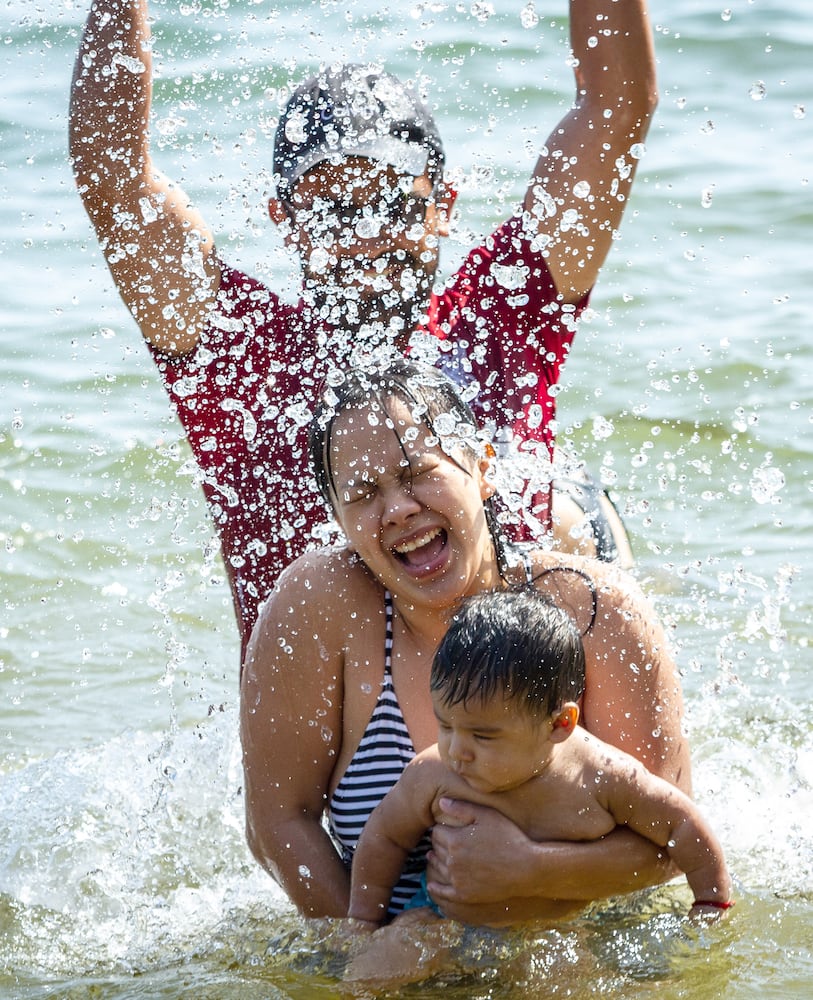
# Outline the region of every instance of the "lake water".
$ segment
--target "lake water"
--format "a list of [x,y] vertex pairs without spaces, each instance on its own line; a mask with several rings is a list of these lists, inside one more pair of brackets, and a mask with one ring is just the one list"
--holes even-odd
[[[316,998],[337,996],[335,969],[316,932],[303,926],[244,847],[236,723],[238,642],[224,575],[184,442],[133,323],[117,298],[75,192],[66,157],[66,95],[86,3],[7,0],[0,11],[0,258],[2,262],[0,407],[0,998],[104,997]],[[813,154],[813,21],[807,0],[652,0],[662,99],[628,214],[567,367],[560,402],[561,433],[615,489],[632,535],[639,575],[672,628],[683,673],[698,799],[725,845],[740,899],[728,922],[702,932],[685,925],[686,887],[681,883],[593,912],[560,932],[529,939],[474,936],[460,978],[410,989],[414,997],[806,998],[813,995],[813,708],[810,685],[813,554],[813,274],[810,261]],[[157,157],[206,211],[225,255],[294,295],[297,277],[263,213],[280,88],[326,58],[381,58],[397,74],[427,78],[461,197],[458,230],[444,257],[447,269],[518,201],[536,148],[570,97],[562,2],[536,2],[537,27],[523,27],[523,3],[413,3],[392,11],[370,2],[156,3],[158,70],[155,105]]]

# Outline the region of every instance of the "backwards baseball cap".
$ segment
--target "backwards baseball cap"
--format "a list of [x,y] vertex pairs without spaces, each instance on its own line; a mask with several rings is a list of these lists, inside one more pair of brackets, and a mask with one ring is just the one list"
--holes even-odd
[[314,166],[325,160],[339,160],[349,156],[361,156],[385,162],[408,174],[419,176],[428,170],[434,183],[441,177],[445,158],[439,134],[431,113],[402,82],[392,75],[369,65],[347,64],[335,69],[326,70],[307,80],[296,89],[286,105],[275,133],[273,163],[279,198],[290,199],[295,181]]

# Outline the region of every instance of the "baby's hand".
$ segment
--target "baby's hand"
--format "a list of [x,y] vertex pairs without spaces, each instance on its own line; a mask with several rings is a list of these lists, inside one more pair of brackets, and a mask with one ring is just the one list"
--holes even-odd
[[372,990],[392,990],[397,987],[428,978],[441,970],[450,953],[450,949],[445,940],[436,930],[445,924],[428,908],[419,908],[399,915],[392,923],[377,929],[373,935],[366,938],[361,948],[347,965],[343,979],[345,984]]
[[727,911],[735,904],[731,900],[722,901],[696,900],[689,911],[689,919],[709,923],[718,920],[727,915]]
[[343,922],[348,932],[348,936],[354,933],[363,934],[371,934],[380,928],[381,924],[375,921],[351,917],[347,917]]
[[366,947],[366,942],[373,932],[378,929],[378,925],[373,922],[349,918],[326,918],[312,922],[321,925],[319,939],[323,947],[337,955],[354,955],[360,950]]

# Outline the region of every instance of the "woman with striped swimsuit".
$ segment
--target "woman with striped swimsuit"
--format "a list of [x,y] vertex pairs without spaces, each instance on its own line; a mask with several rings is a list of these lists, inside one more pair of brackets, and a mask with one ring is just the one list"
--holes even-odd
[[[682,704],[678,677],[663,631],[642,594],[624,572],[605,563],[539,550],[515,551],[503,541],[492,507],[491,450],[476,437],[474,420],[452,384],[432,368],[398,360],[380,369],[344,374],[328,387],[312,422],[311,453],[317,480],[348,544],[306,554],[286,570],[263,609],[249,645],[242,678],[241,713],[248,839],[252,850],[305,916],[342,916],[347,913],[350,857],[362,825],[413,754],[437,741],[428,680],[433,655],[461,598],[474,593],[532,583],[571,614],[584,638],[587,677],[580,713],[586,729],[635,756],[651,771],[690,792],[689,752],[681,731]],[[654,847],[622,827],[597,843],[537,844],[492,809],[449,800],[444,821],[433,828],[427,872],[431,893],[447,916],[473,924],[544,918],[560,899],[591,900],[658,883],[673,874]],[[408,896],[423,863],[416,858],[416,873],[408,873],[393,902],[394,912]]]

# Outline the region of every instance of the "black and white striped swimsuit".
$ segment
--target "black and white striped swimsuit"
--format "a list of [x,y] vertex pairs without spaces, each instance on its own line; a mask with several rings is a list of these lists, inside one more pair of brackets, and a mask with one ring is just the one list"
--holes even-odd
[[[359,837],[370,814],[400,777],[405,767],[416,754],[399,705],[392,681],[393,605],[391,595],[387,591],[384,598],[386,627],[384,673],[381,691],[358,748],[329,801],[328,816],[331,833],[341,849],[343,861],[349,869]],[[410,855],[400,879],[394,889],[390,904],[390,914],[399,912],[419,887],[430,840],[427,834]]]

